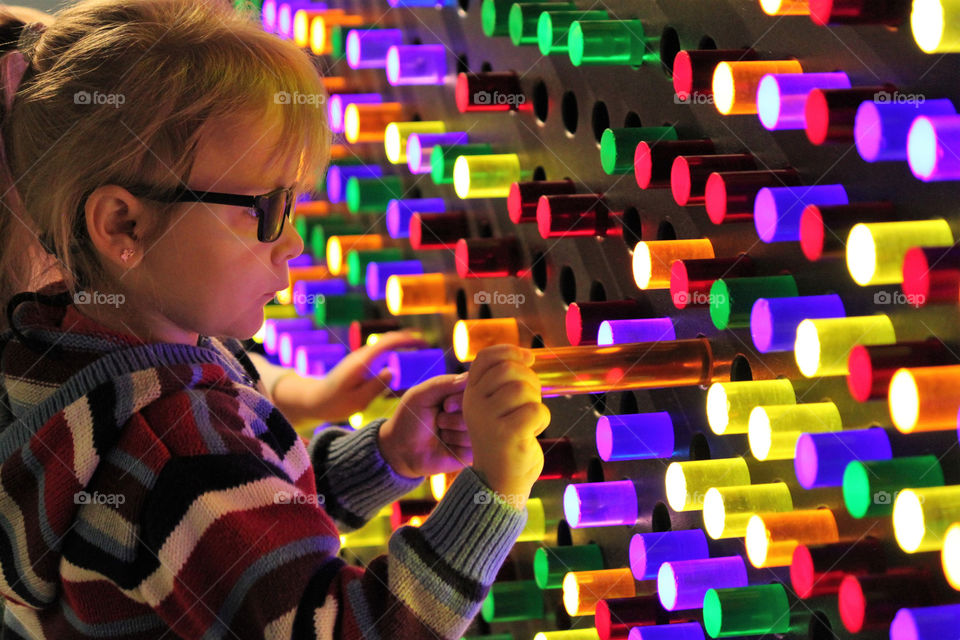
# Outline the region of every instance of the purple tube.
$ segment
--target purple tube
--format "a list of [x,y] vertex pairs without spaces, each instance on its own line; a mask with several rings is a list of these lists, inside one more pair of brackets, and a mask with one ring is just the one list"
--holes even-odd
[[288,261],[288,267],[292,268],[313,266],[314,263],[313,258],[310,254],[305,252],[294,258]]
[[339,203],[344,201],[347,182],[350,177],[367,178],[379,178],[383,176],[383,168],[379,165],[366,165],[362,164],[350,165],[333,165],[329,166],[326,177],[326,189],[328,202]]
[[277,24],[277,4],[276,0],[264,0],[261,10],[261,20],[264,31],[271,33],[275,33]]
[[755,301],[751,311],[750,325],[751,335],[755,346],[760,353],[794,350],[797,326],[806,318],[836,318],[845,317],[845,310],[840,296],[835,294],[827,295],[789,297],[779,298],[760,298]]
[[658,595],[662,605],[669,611],[702,608],[704,596],[709,589],[734,588],[748,586],[745,563],[742,556],[728,556],[715,558],[697,559],[663,563],[658,571],[657,582]]
[[955,637],[957,628],[960,623],[960,603],[935,606],[902,608],[898,610],[890,626],[890,640],[939,640],[945,638]]
[[663,340],[675,340],[676,336],[673,321],[670,317],[656,318],[609,320],[603,321],[598,329],[597,342],[598,346],[608,346],[638,342],[653,342]]
[[797,441],[794,463],[797,482],[805,489],[842,486],[844,473],[848,463],[854,460],[868,461],[873,460],[888,460],[893,456],[888,434],[881,428],[868,428],[868,429],[818,433],[803,433]]
[[289,39],[293,37],[293,19],[296,12],[301,9],[307,9],[322,10],[326,9],[326,5],[322,3],[314,3],[303,0],[291,2],[281,2],[276,4],[276,15],[275,30],[271,31],[277,33],[281,38]]
[[[861,104],[857,111],[854,127],[854,137],[857,149],[862,159],[868,162],[885,161],[908,161],[907,149],[908,133],[915,119],[920,116],[956,115],[955,107],[949,99],[941,99],[918,101],[895,101],[888,97],[887,101],[867,101]],[[895,98],[901,94],[896,93],[883,95],[891,95]]]
[[803,210],[809,205],[820,205],[824,206],[845,205],[849,203],[845,188],[841,185],[821,185],[815,186],[765,187],[758,192],[754,204],[754,222],[759,237],[765,242],[800,241],[800,221]]
[[387,55],[386,64],[386,74],[388,83],[393,86],[418,85],[442,85],[448,72],[447,55],[446,47],[442,45],[424,45],[398,45],[391,47]]
[[675,444],[673,421],[668,412],[643,413],[602,416],[598,419],[596,429],[596,444],[599,456],[604,461],[612,461],[668,458],[673,455]]
[[347,294],[348,287],[345,279],[335,278],[319,280],[302,280],[295,282],[292,291],[292,301],[298,315],[307,316],[312,314],[317,299],[321,297]]
[[758,86],[756,101],[759,119],[764,127],[769,130],[806,129],[805,109],[807,95],[814,89],[849,89],[851,85],[848,75],[842,72],[824,73],[770,74],[763,77]]
[[393,199],[388,202],[386,209],[386,227],[391,238],[409,238],[409,224],[413,214],[418,212],[429,213],[440,213],[448,210],[443,198],[410,198],[408,199]]
[[705,640],[706,636],[702,626],[699,622],[690,622],[688,623],[680,623],[633,627],[630,631],[627,640]]
[[346,44],[346,57],[348,65],[351,69],[372,68],[385,68],[387,63],[387,53],[392,46],[399,45],[403,43],[403,32],[399,29],[352,29],[347,33]]
[[347,352],[347,347],[343,344],[314,344],[299,346],[294,353],[295,370],[302,376],[322,376],[327,374],[338,362],[344,358]]
[[914,176],[926,182],[953,180],[960,180],[960,116],[921,116],[914,120],[908,135],[907,150],[909,164]]
[[437,134],[412,133],[408,138],[406,150],[409,170],[414,174],[431,174],[431,154],[434,146],[439,145],[467,144],[470,140],[467,132],[450,132]]
[[574,484],[568,484],[563,493],[563,507],[565,519],[572,528],[622,525],[634,526],[638,518],[638,500],[636,488],[632,480]]
[[264,340],[263,344],[264,350],[267,355],[273,356],[277,355],[279,348],[279,334],[285,331],[306,330],[313,329],[315,325],[311,318],[291,318],[275,319],[271,318],[264,321]]
[[366,290],[369,298],[373,300],[381,300],[385,299],[386,282],[391,275],[423,275],[423,266],[419,260],[406,260],[404,261],[380,262],[371,262],[367,264],[365,276]]
[[331,94],[328,101],[328,123],[332,133],[344,133],[344,114],[345,110],[349,104],[380,104],[383,100],[381,94],[377,93],[353,93],[349,94]]
[[407,389],[436,376],[447,374],[444,349],[423,349],[422,350],[400,351],[391,352],[388,358],[388,367],[391,372],[390,388],[395,391]]
[[289,367],[294,366],[294,361],[296,349],[301,346],[325,345],[329,342],[330,336],[326,330],[320,329],[311,329],[309,330],[294,330],[281,332],[278,337],[278,351],[279,361],[282,366]]
[[388,0],[388,5],[393,8],[411,8],[434,7],[440,7],[453,6],[453,0]]
[[636,580],[647,580],[657,578],[660,567],[663,563],[709,558],[709,549],[703,528],[673,531],[634,534],[629,544],[629,558],[631,571]]

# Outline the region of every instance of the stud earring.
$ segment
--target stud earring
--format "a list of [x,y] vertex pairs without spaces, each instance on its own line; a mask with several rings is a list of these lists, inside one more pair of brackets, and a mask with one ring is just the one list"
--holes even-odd
[[120,258],[124,263],[128,262],[134,253],[134,250],[130,248],[127,248],[122,251]]

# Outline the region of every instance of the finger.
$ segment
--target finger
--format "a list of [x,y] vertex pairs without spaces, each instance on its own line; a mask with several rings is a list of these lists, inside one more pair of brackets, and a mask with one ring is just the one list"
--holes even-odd
[[[450,446],[449,449],[449,455],[458,461],[464,466],[467,466],[473,464],[473,455],[472,448],[468,447]],[[448,472],[458,470],[456,469],[449,469]]]
[[464,431],[457,431],[442,429],[439,432],[439,437],[442,442],[449,447],[458,447],[469,448],[471,445],[471,440],[469,434]]
[[517,435],[522,437],[525,436],[536,436],[543,432],[549,424],[550,418],[550,413],[548,408],[541,402],[531,402],[519,406],[501,417],[501,419],[510,421],[515,424],[520,425]]
[[383,369],[375,376],[362,382],[356,389],[354,393],[360,402],[365,406],[377,397],[383,393],[385,389],[390,389],[389,384],[392,378],[392,374],[391,369]]
[[502,385],[514,381],[524,381],[540,393],[541,385],[539,378],[531,369],[515,361],[504,361],[492,369],[487,375],[485,383],[476,388],[482,395],[488,398],[494,394]]
[[395,331],[382,334],[374,345],[367,345],[353,352],[357,354],[363,353],[368,362],[379,355],[388,351],[407,348],[424,348],[430,346],[423,339],[408,331]]
[[444,412],[453,413],[460,411],[463,406],[463,393],[461,392],[449,396],[444,399],[442,408]]
[[471,366],[471,385],[476,386],[480,385],[484,377],[490,369],[505,360],[512,360],[525,365],[532,363],[533,355],[529,349],[522,349],[516,346],[503,344],[491,346],[480,351]]
[[439,407],[443,406],[447,397],[460,397],[462,407],[462,393],[467,383],[467,378],[452,374],[446,374],[431,378],[413,387],[407,392],[413,402],[419,406],[432,407]]
[[496,407],[497,418],[503,418],[517,407],[529,403],[539,403],[541,399],[539,390],[530,385],[527,381],[513,380],[504,384],[489,397],[488,401],[491,407]]
[[441,429],[461,431],[466,431],[467,428],[464,417],[462,412],[457,412],[455,413],[442,413],[438,414],[436,422],[438,427]]

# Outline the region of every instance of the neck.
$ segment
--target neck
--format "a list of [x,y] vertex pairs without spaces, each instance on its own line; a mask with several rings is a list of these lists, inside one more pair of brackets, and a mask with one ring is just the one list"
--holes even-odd
[[138,310],[125,300],[123,304],[76,304],[75,308],[82,314],[113,331],[133,336],[145,343],[179,343],[196,346],[199,339],[199,333],[185,330],[177,326],[168,318],[156,312]]

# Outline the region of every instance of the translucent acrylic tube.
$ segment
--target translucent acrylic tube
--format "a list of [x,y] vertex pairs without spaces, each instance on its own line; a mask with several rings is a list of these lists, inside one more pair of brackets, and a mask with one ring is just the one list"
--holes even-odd
[[596,444],[599,456],[603,461],[633,460],[657,458],[668,458],[674,454],[675,442],[673,420],[668,412],[645,413],[602,416],[597,420],[596,435]]
[[563,495],[564,516],[572,528],[621,525],[634,526],[638,516],[638,499],[635,484],[630,480],[625,481],[617,481],[566,485]]
[[662,532],[642,533],[634,534],[629,544],[629,557],[631,569],[636,580],[648,580],[657,578],[660,566],[665,562],[673,562],[709,558],[709,550],[706,537],[702,529],[693,529]]
[[749,430],[749,418],[753,408],[759,405],[775,405],[794,404],[797,400],[792,382],[788,379],[775,379],[758,381],[724,382],[713,383],[708,390],[706,405],[708,423],[712,431],[717,435],[738,434],[747,434]]
[[798,438],[794,459],[795,473],[798,483],[805,489],[842,486],[844,473],[848,463],[854,460],[884,460],[893,457],[889,437],[884,429],[877,428],[821,433],[804,433]]
[[860,223],[852,227],[847,238],[846,260],[849,273],[855,282],[862,286],[886,284],[900,284],[903,280],[903,263],[906,252],[914,246],[933,247],[948,247],[953,245],[953,234],[946,220],[940,219],[870,223]]
[[891,379],[888,395],[888,400],[892,421],[901,433],[910,433],[924,431],[947,430],[956,428],[958,411],[960,402],[956,395],[957,384],[960,383],[960,365],[933,366],[902,368],[896,371]]
[[940,551],[948,528],[955,522],[960,522],[960,486],[952,486],[904,489],[898,493],[893,505],[893,523],[896,540],[901,549],[908,553],[924,551]]
[[841,417],[836,405],[832,402],[809,403],[780,405],[767,405],[755,407],[751,413],[748,425],[748,439],[751,451],[758,460],[788,460],[794,457],[796,449],[796,443],[802,433],[827,432],[842,431]]
[[814,545],[831,543],[839,541],[839,534],[835,517],[829,509],[810,510],[775,513],[754,514],[747,525],[746,542],[747,556],[753,566],[759,568],[786,566],[791,564],[794,550],[798,544]]
[[700,609],[703,605],[704,596],[709,589],[741,587],[747,585],[746,567],[741,556],[729,556],[713,558],[688,560],[663,563],[658,571],[657,588],[661,603],[669,611],[688,609]]
[[798,326],[794,350],[797,363],[802,374],[807,377],[839,375],[849,374],[848,366],[849,352],[856,344],[892,344],[896,342],[895,332],[889,317],[884,314],[857,317],[805,319]]
[[666,495],[669,506],[675,511],[701,510],[707,491],[713,487],[750,485],[750,471],[744,458],[735,458],[674,462],[668,466],[665,477]]
[[597,603],[604,598],[613,598],[632,597],[636,595],[636,588],[634,579],[629,568],[610,569],[589,571],[569,571],[563,579],[563,601],[567,613],[572,616],[594,615]]
[[744,537],[749,519],[756,513],[793,511],[793,502],[788,486],[781,482],[730,487],[712,487],[707,491],[703,507],[703,516],[704,528],[712,539]]
[[704,626],[711,638],[716,638],[788,633],[791,629],[791,612],[786,592],[782,584],[766,584],[727,589],[711,589],[704,595],[703,608]]

